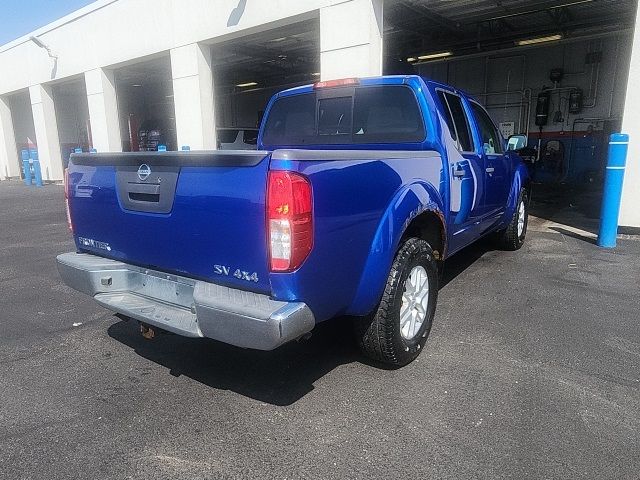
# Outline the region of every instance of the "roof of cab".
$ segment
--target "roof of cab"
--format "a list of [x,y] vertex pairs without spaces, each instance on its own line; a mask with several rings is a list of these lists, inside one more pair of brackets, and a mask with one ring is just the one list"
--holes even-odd
[[[438,87],[452,90],[469,98],[473,98],[473,96],[462,90],[453,86],[425,78],[418,75],[387,75],[383,76],[369,77],[358,78],[359,85],[387,85],[410,84],[412,81],[421,80],[426,83],[428,87],[438,88]],[[295,87],[284,90],[276,94],[277,97],[308,93],[312,92],[315,84],[309,84],[301,86]]]
[[[417,75],[385,75],[387,76],[366,77],[358,78],[359,85],[392,85],[409,83],[413,80],[416,80],[422,78]],[[314,88],[315,83],[286,89],[278,93],[277,96],[285,96],[312,92]]]

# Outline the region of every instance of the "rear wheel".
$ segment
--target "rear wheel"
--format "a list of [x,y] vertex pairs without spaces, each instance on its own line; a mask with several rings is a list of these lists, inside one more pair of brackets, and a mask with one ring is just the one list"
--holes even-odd
[[410,237],[402,246],[395,257],[380,304],[374,312],[369,316],[356,319],[356,334],[359,345],[364,354],[377,361],[396,366],[403,366],[414,360],[422,350],[429,334],[435,312],[438,290],[438,266],[431,247],[425,240]]
[[527,191],[522,189],[519,196],[517,206],[514,212],[508,227],[506,229],[496,232],[497,242],[502,249],[509,250],[517,250],[521,248],[524,243],[528,224],[528,207],[529,203],[528,198]]

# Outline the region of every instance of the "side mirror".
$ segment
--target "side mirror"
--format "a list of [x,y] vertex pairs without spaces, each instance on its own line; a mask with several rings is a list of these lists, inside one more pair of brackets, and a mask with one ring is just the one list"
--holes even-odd
[[512,151],[521,149],[527,146],[528,140],[525,135],[511,135],[508,139],[507,150]]

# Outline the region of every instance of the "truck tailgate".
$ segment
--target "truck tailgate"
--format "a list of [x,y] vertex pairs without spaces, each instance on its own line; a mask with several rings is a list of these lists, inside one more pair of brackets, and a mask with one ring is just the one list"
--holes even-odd
[[227,151],[223,152],[143,152],[116,154],[75,154],[71,156],[68,175],[69,205],[78,251],[91,253],[140,266],[205,280],[232,287],[269,294],[268,259],[265,231],[265,201],[267,173],[270,159],[268,152]]

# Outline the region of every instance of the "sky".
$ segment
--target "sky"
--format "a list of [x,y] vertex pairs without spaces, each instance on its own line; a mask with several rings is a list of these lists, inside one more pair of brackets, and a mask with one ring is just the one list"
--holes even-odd
[[93,2],[95,0],[0,0],[0,45],[3,45],[34,30],[60,18],[76,10]]

